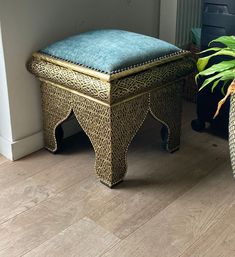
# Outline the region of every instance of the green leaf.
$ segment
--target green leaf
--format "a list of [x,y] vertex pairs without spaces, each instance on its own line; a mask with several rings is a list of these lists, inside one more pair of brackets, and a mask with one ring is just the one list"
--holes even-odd
[[215,88],[219,83],[221,80],[219,78],[218,80],[214,82],[212,88],[211,89],[212,94],[213,93]]
[[213,55],[205,57],[202,58],[199,58],[197,64],[197,68],[199,72],[203,71],[206,66],[208,63],[210,59]]
[[235,51],[230,50],[226,49],[223,49],[211,55],[201,58],[199,58],[197,63],[197,67],[199,71],[200,72],[204,70],[208,63],[211,58],[215,56],[228,56],[235,57]]
[[209,48],[205,50],[200,52],[199,54],[200,54],[212,51],[220,51],[220,50],[225,48],[215,47],[211,47],[213,48]]
[[226,81],[235,79],[235,70],[228,70],[224,72],[222,73],[224,73],[222,78],[221,79],[221,80]]
[[233,60],[227,61],[223,61],[219,63],[214,65],[207,69],[199,73],[198,75],[203,76],[208,76],[213,74],[217,72],[221,72],[235,67],[235,59]]
[[213,83],[212,89],[211,90],[213,94],[215,87],[220,83],[218,82],[224,81],[223,85],[221,89],[221,92],[224,93],[224,87],[233,80],[233,77],[231,77],[227,75],[225,76],[224,76]]
[[235,49],[235,36],[223,36],[221,37],[220,37],[210,42],[209,44],[210,46],[213,42],[217,42],[221,43],[230,48]]
[[227,78],[225,77],[223,77],[214,82],[212,88],[211,87],[211,91],[213,94],[215,87],[220,83],[218,82],[224,81],[223,84],[222,88],[221,89],[222,94],[224,92],[224,88],[226,85],[227,84],[232,80],[227,80]]
[[225,88],[229,83],[230,85],[230,81],[224,81],[224,83],[221,89],[221,93],[224,95],[226,95]]
[[[235,70],[230,69],[232,70],[227,70],[218,74],[215,75],[207,79],[206,79],[202,85],[199,90],[200,91],[204,88],[209,84],[216,80],[217,79],[225,81],[227,80],[231,80],[235,78]],[[217,82],[217,85],[215,81],[215,83],[217,86],[218,84]]]
[[195,83],[198,84],[198,79],[200,75],[200,73],[198,73],[195,77]]
[[224,75],[220,74],[218,74],[216,75],[211,77],[205,80],[202,85],[199,89],[200,92],[203,88],[204,88],[209,84],[211,83],[218,78],[222,77]]

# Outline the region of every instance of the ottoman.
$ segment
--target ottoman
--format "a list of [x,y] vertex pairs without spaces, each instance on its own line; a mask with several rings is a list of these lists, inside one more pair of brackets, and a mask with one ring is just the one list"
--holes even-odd
[[74,114],[82,128],[88,136],[94,148],[96,162],[95,167],[97,175],[101,182],[111,187],[123,180],[127,169],[126,156],[129,145],[148,114],[150,112],[155,119],[163,124],[162,135],[167,151],[172,152],[178,149],[180,143],[182,90],[185,77],[194,69],[194,63],[191,58],[189,52],[180,49],[166,42],[147,36],[131,32],[110,29],[91,31],[74,36],[55,43],[33,54],[27,65],[29,71],[35,75],[41,82],[42,107],[45,147],[54,153],[58,148],[58,138],[56,134],[56,128],[72,114]]

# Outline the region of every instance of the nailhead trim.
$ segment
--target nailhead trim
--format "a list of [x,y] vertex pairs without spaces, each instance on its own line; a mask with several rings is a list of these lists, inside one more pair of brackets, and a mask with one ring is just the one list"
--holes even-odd
[[[73,61],[65,59],[58,57],[56,57],[52,55],[47,54],[49,56],[56,59],[64,61],[81,66],[95,71],[110,75],[120,73],[118,72],[123,72],[123,71],[131,69],[147,64],[162,60],[162,59],[166,59],[166,58],[175,56],[180,55],[185,52],[188,52],[184,50],[180,50],[180,51],[169,54],[162,56],[161,56],[157,58],[151,59],[141,63],[132,65],[127,67],[112,71],[113,72],[106,72],[102,70],[98,69],[95,68],[87,65],[85,65],[81,63],[71,62]],[[41,53],[46,54],[42,51],[38,51]]]

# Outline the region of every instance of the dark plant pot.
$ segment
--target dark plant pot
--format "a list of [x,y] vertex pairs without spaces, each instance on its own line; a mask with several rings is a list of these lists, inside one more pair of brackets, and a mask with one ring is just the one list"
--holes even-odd
[[229,141],[230,155],[232,170],[235,178],[235,93],[231,95],[230,100],[230,105],[229,122]]

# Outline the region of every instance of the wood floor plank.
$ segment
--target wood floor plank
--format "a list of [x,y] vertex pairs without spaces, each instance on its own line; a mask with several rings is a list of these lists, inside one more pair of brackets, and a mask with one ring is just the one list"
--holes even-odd
[[4,164],[2,163],[11,162],[5,158],[5,157],[0,154],[0,165]]
[[183,253],[180,257],[231,257],[235,256],[235,205],[233,205],[224,216],[220,218],[214,226],[210,229],[192,246]]
[[[44,170],[55,166],[67,159],[72,158],[71,161],[72,163],[72,159],[77,159],[77,161],[85,159],[88,161],[94,162],[94,152],[90,143],[83,134],[77,136],[75,141],[73,137],[71,138],[67,138],[64,142],[64,148],[62,152],[56,154],[52,154],[45,150],[44,149],[29,155],[19,160],[12,162],[8,161],[0,165],[0,186],[1,190],[14,185]],[[79,169],[79,163],[78,165],[78,171]]]
[[88,178],[78,183],[55,195],[46,201],[39,204],[33,208],[0,225],[0,257],[13,257],[20,256],[38,246],[56,235],[74,223],[78,222],[81,219],[88,213],[94,210],[98,211],[103,208],[106,202],[110,201],[117,193],[115,190],[111,190],[99,183],[94,176],[89,176]]
[[234,201],[235,191],[235,185],[231,175],[228,171],[228,164],[225,163],[208,176],[191,190],[179,198],[137,230],[128,237],[120,242],[103,256],[108,257],[120,257],[118,256],[127,257],[131,256],[136,257],[145,257],[147,252],[149,256],[155,256],[174,257],[179,256],[216,222],[219,218],[223,216]]
[[[77,196],[85,195],[89,196],[83,201],[82,205],[79,201],[77,208],[76,209],[76,205],[78,200],[77,198],[71,199],[68,192],[63,193],[64,198],[62,199],[57,195],[47,203],[43,203],[42,205],[38,204],[38,207],[31,212],[27,213],[27,217],[24,219],[25,216],[21,214],[16,218],[13,219],[13,222],[7,223],[7,226],[4,226],[0,233],[4,236],[0,241],[4,244],[3,247],[5,249],[2,253],[3,255],[12,256],[19,256],[17,251],[24,250],[28,247],[28,243],[32,247],[36,247],[40,242],[57,233],[62,229],[70,224],[75,219],[71,213],[74,209],[77,218],[82,217],[78,214],[82,211],[87,210],[88,213],[92,208],[85,208],[90,205],[86,203],[93,202],[97,203],[97,197],[102,196],[102,199],[110,200],[110,196],[119,192],[126,191],[130,190],[110,190],[97,182],[95,177],[93,175],[94,183],[98,186],[106,189],[107,193],[108,199],[99,191],[97,192],[92,190],[91,184],[86,185],[83,180],[81,186],[82,188],[86,188],[85,192],[82,195],[80,191],[75,192]],[[18,229],[24,226],[24,224],[30,223],[31,219],[34,225],[29,230],[26,228],[23,229],[24,233],[20,234],[17,233]],[[65,212],[72,219],[67,222],[63,223],[63,218]],[[2,231],[14,231],[14,237],[10,234],[6,234]],[[6,239],[8,239],[13,245],[5,245],[4,242],[7,244]],[[94,208],[97,212],[103,209],[103,205],[101,208]],[[19,222],[15,225],[15,221],[21,220],[22,217],[23,221]],[[50,218],[46,215],[51,212]],[[35,224],[36,220],[41,222]],[[48,231],[48,227],[50,227],[50,234]],[[89,201],[89,197],[94,200]],[[43,220],[39,218],[43,216]],[[51,217],[55,218],[51,221],[49,220],[53,218]],[[62,228],[57,224],[61,224]],[[35,234],[31,234],[32,230]],[[40,234],[44,235],[40,238]],[[32,243],[31,239],[35,240]],[[35,212],[35,215],[31,214]],[[14,228],[16,225],[17,229]],[[61,192],[59,195],[63,194]],[[59,216],[57,220],[57,215]],[[54,225],[56,228],[55,230]]]
[[37,172],[32,169],[27,172],[21,167],[12,162],[8,162],[0,165],[0,184],[1,190],[2,190],[10,186],[15,184],[24,179],[28,176],[30,176],[36,173]]
[[[221,143],[221,139],[215,139],[210,135],[204,135],[203,140],[207,139],[207,144],[204,146],[199,147],[202,142],[200,136],[194,145],[190,144],[185,145],[181,151],[172,155],[168,155],[164,152],[157,153],[162,162],[159,163],[156,158],[156,154],[154,150],[154,145],[143,146],[145,151],[140,159],[140,151],[136,152],[136,157],[131,151],[129,161],[130,165],[128,174],[123,184],[117,187],[120,189],[120,194],[105,205],[103,209],[89,214],[88,217],[114,234],[121,239],[125,238],[162,210],[196,184],[223,162],[228,162],[228,151],[224,152],[224,147],[218,147]],[[212,146],[215,141],[219,145],[216,148]]]
[[[208,234],[208,244],[213,240],[209,232],[221,222],[216,231],[224,230],[223,219],[234,202],[234,182],[230,166],[227,141],[205,133],[200,134],[191,130],[190,125],[195,106],[187,103],[184,111],[181,150],[171,155],[165,152],[161,147],[160,130],[160,125],[149,117],[130,147],[128,154],[128,170],[125,181],[111,190],[99,183],[94,173],[94,152],[87,137],[81,136],[69,139],[62,153],[58,155],[53,155],[44,150],[13,163],[7,162],[0,164],[0,220],[4,223],[0,225],[0,257],[37,256],[82,256],[139,257],[145,256],[170,257],[177,257],[197,246],[199,255],[203,250],[203,236]],[[232,238],[233,229],[224,231],[228,238]],[[214,245],[215,249],[224,241],[222,236]],[[212,248],[205,257],[214,257]],[[232,222],[233,214],[229,213],[228,220]],[[77,237],[81,239],[78,243]]]
[[60,162],[51,167],[24,180],[5,189],[0,191],[0,223],[1,223],[35,206],[39,203],[51,197],[60,191],[82,180],[87,177],[92,173],[93,169],[93,163],[88,156],[88,158],[76,157],[77,156],[67,158],[62,162]]
[[74,224],[54,237],[24,256],[27,257],[43,257],[47,256],[54,257],[74,257],[72,256],[81,257],[93,257],[97,256],[101,254],[109,247],[110,247],[119,241],[119,239],[86,217]]
[[0,184],[1,190],[5,189],[8,187],[13,186],[21,181],[25,180],[26,178],[30,177],[39,172],[50,167],[52,167],[66,159],[67,156],[63,155],[58,155],[48,154],[48,152],[44,150],[40,151],[39,151],[20,160],[13,162],[8,161],[0,165]]

